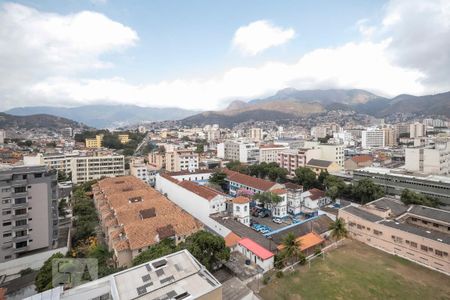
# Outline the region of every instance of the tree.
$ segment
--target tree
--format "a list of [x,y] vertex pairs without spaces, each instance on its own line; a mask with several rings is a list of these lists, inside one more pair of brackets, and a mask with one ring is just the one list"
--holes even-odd
[[323,188],[325,186],[325,182],[328,177],[330,176],[327,170],[323,170],[325,171],[321,171],[318,177],[318,182],[321,188]]
[[442,204],[440,200],[436,198],[434,198],[416,193],[408,189],[404,189],[406,190],[403,190],[401,196],[401,200],[404,204],[408,205],[411,204],[422,205],[432,207],[438,207]]
[[249,174],[249,167],[244,165],[239,161],[229,161],[231,162],[227,163],[226,167],[231,170],[237,172],[244,174],[250,175]]
[[58,252],[54,254],[44,262],[43,266],[41,267],[36,276],[35,281],[36,290],[39,292],[43,292],[44,291],[52,288],[52,260],[55,259],[59,259],[64,258],[63,254]]
[[194,257],[209,270],[211,271],[221,266],[220,265],[229,260],[230,254],[230,250],[225,244],[225,240],[220,236],[218,236],[206,231],[198,231],[192,235],[187,238],[185,242],[180,247],[188,250]]
[[273,205],[278,203],[282,201],[282,198],[279,196],[273,193],[269,192],[263,192],[261,193],[257,193],[253,195],[253,200],[255,200],[259,202],[264,206],[262,207],[266,207],[266,205]]
[[381,187],[375,184],[372,180],[368,179],[363,179],[357,183],[353,187],[353,195],[355,199],[360,201],[361,205],[372,201],[382,197],[384,193]]
[[64,171],[61,170],[57,172],[58,178],[58,182],[70,181],[71,179],[71,173],[66,174]]
[[198,153],[203,153],[204,151],[204,144],[198,144],[197,143],[195,152]]
[[66,199],[63,199],[59,202],[58,207],[58,212],[59,216],[60,216],[64,218],[67,214],[67,205],[68,207]]
[[316,178],[316,175],[311,169],[303,167],[301,167],[297,169],[296,168],[295,173],[296,176],[295,180],[297,183],[303,185],[304,189],[307,190],[318,186],[318,182]]
[[175,252],[177,251],[177,247],[175,246],[175,242],[171,239],[164,239],[159,243],[150,247],[150,248],[144,251],[134,258],[132,263],[134,267],[135,266],[158,258]]
[[342,179],[332,175],[328,175],[325,179],[323,183],[324,186],[326,190],[326,195],[332,199],[333,201],[342,196],[344,193],[346,185],[344,181]]
[[298,260],[298,259],[302,253],[301,250],[301,241],[292,233],[288,233],[287,235],[283,237],[282,244],[283,249],[281,250],[281,254],[285,261],[285,262],[289,262],[289,264],[291,264]]
[[336,242],[345,237],[347,237],[348,232],[345,226],[345,220],[341,218],[337,218],[333,223],[331,223],[329,228],[331,231],[330,236],[335,239]]
[[211,175],[208,181],[209,183],[214,184],[220,186],[222,190],[227,190],[228,188],[228,184],[226,180],[227,176],[227,174],[226,173],[219,171],[217,171],[212,174]]

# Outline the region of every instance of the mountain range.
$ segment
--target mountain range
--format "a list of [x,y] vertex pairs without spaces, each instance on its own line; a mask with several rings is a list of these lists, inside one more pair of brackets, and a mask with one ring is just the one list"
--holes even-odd
[[198,111],[193,111],[176,108],[165,108],[143,107],[132,105],[84,105],[86,106],[73,107],[69,108],[48,106],[22,107],[15,108],[5,111],[6,113],[19,116],[25,116],[39,114],[48,114],[74,120],[96,128],[109,128],[118,127],[131,124],[136,124],[140,122],[152,121],[179,120],[198,113]]
[[367,91],[358,89],[300,90],[288,88],[279,91],[272,96],[265,98],[252,100],[247,102],[237,100],[230,103],[226,109],[218,111],[207,111],[185,118],[182,122],[187,125],[198,125],[216,123],[222,126],[229,127],[246,120],[263,121],[289,119],[334,110],[354,111],[382,118],[395,113],[417,113],[425,116],[442,115],[450,117],[450,92],[433,95],[420,96],[400,95],[392,99],[381,97]]
[[46,128],[50,129],[57,130],[69,127],[76,128],[80,128],[87,129],[88,127],[75,121],[68,119],[51,115],[45,114],[36,114],[28,116],[17,116],[4,113],[0,113],[0,128],[14,128],[25,129],[42,128]]
[[176,108],[165,108],[143,107],[131,105],[90,105],[68,108],[46,106],[13,108],[5,112],[13,115],[24,116],[38,114],[48,114],[70,119],[98,128],[108,128],[151,121],[179,120],[186,125],[218,124],[224,127],[229,127],[241,122],[250,120],[259,121],[274,121],[286,119],[293,119],[334,110],[354,111],[382,118],[395,113],[414,113],[426,116],[445,116],[450,118],[450,92],[442,93],[434,95],[416,96],[404,94],[393,98],[385,98],[361,89],[297,90],[293,88],[288,88],[279,91],[272,96],[246,101],[237,100],[230,103],[225,109],[214,111],[201,112]]

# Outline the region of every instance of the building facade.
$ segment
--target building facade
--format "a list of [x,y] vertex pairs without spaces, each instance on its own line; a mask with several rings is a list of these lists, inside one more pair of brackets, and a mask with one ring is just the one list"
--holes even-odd
[[261,145],[259,149],[259,163],[263,162],[270,163],[274,162],[277,163],[278,161],[278,155],[284,151],[288,150],[289,149],[287,146],[281,145],[267,144],[269,145]]
[[300,167],[305,167],[308,161],[312,159],[318,159],[321,157],[321,153],[320,149],[301,149],[297,150],[287,150],[283,151],[278,154],[277,162],[279,166],[287,170],[290,176],[295,176],[295,170]]
[[2,215],[0,216],[2,224],[1,235],[0,262],[2,262],[23,256],[32,251],[51,249],[56,242],[58,237],[58,188],[56,171],[49,170],[47,166],[28,166],[6,167],[0,168],[0,190]]
[[364,149],[377,148],[381,148],[386,146],[385,139],[385,131],[383,130],[375,129],[372,129],[368,130],[362,131],[361,146]]
[[123,155],[110,155],[106,156],[94,156],[78,157],[72,158],[71,162],[72,182],[75,184],[82,183],[93,180],[99,179],[103,177],[112,177],[121,176],[125,174],[125,164]]

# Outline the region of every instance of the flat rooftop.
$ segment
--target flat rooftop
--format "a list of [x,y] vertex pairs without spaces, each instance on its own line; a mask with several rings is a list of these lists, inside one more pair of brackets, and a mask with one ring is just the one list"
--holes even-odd
[[386,210],[390,209],[393,217],[396,217],[404,213],[408,210],[408,206],[404,204],[399,200],[394,199],[394,198],[387,197],[383,197],[368,203],[364,205],[367,206],[373,206],[378,209],[385,210]]
[[412,179],[416,179],[435,182],[450,184],[450,177],[446,176],[434,175],[427,175],[419,173],[413,173],[407,172],[403,169],[399,168],[394,169],[379,167],[366,167],[361,169],[356,170],[353,172],[364,172],[378,174],[395,176]]
[[412,225],[407,223],[396,222],[395,220],[385,220],[378,223],[380,224],[413,234],[426,238],[450,245],[450,235],[430,229]]

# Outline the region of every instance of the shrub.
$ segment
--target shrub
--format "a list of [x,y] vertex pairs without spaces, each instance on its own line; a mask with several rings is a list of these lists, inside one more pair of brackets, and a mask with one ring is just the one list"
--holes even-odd
[[284,275],[285,274],[281,271],[277,271],[276,276],[278,278],[282,278]]
[[265,286],[266,285],[269,283],[270,277],[268,276],[264,276],[262,282]]

